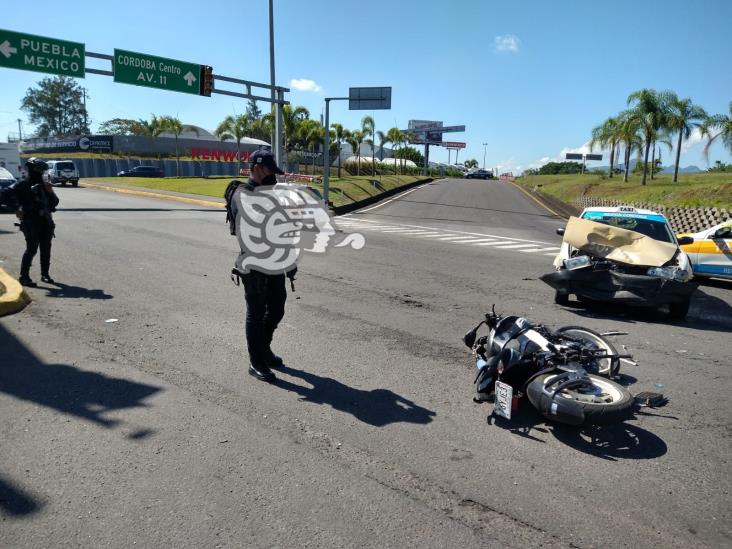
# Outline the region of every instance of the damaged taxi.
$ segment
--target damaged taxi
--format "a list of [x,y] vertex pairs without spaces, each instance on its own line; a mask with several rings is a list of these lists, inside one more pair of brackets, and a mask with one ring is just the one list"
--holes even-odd
[[563,236],[563,243],[554,263],[555,271],[544,275],[540,278],[555,290],[555,303],[565,305],[572,294],[582,301],[615,302],[631,305],[657,308],[668,306],[670,317],[679,320],[684,319],[688,313],[691,297],[698,284],[691,281],[693,275],[689,257],[679,246],[693,244],[693,237],[687,236],[677,239],[666,218],[661,214],[648,210],[623,206],[586,208],[578,217],[571,217],[565,228],[557,229],[557,233]]

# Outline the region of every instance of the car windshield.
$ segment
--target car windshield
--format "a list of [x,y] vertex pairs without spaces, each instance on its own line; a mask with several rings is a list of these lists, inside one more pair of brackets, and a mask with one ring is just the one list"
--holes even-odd
[[73,170],[75,165],[71,162],[58,162],[56,165],[56,169],[63,170]]
[[659,216],[650,216],[639,214],[607,213],[606,212],[588,212],[582,217],[592,221],[620,228],[637,232],[659,241],[673,243],[675,242],[672,234],[666,222]]

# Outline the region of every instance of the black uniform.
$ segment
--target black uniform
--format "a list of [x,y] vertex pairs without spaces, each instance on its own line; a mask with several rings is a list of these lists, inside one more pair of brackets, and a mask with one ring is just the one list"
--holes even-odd
[[41,174],[30,169],[28,177],[17,183],[12,187],[16,205],[22,209],[23,215],[21,223],[21,229],[26,239],[26,249],[22,257],[20,274],[21,282],[29,280],[30,268],[34,257],[40,247],[41,277],[50,278],[49,272],[51,251],[51,242],[54,235],[55,225],[51,215],[58,204],[58,198],[53,194],[47,192]]

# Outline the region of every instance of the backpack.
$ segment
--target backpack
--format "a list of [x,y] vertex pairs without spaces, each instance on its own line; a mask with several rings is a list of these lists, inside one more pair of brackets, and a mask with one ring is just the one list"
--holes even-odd
[[233,197],[235,192],[239,186],[245,184],[241,181],[237,180],[232,180],[228,185],[225,191],[224,196],[226,203],[226,218],[225,222],[229,224],[231,236],[236,234],[236,218],[233,211],[232,204]]

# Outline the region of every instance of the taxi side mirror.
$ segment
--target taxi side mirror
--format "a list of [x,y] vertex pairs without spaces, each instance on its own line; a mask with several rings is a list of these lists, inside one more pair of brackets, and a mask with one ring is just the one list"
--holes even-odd
[[565,232],[565,228],[557,228],[556,230],[556,234],[560,236],[564,236]]
[[694,238],[690,236],[684,236],[678,239],[678,244],[681,246],[692,244],[694,243]]

